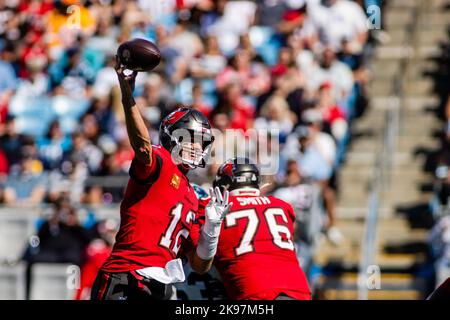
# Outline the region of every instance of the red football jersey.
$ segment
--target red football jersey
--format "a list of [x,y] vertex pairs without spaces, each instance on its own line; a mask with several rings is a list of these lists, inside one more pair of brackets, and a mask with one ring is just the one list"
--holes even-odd
[[[193,225],[198,207],[198,201],[194,191],[188,180],[173,161],[169,152],[161,146],[153,146],[152,158],[153,157],[152,165],[148,166],[134,159],[130,169],[130,177],[121,206],[121,223],[112,252],[101,269],[106,272],[123,272],[150,267],[164,267],[168,261],[175,259],[180,252],[182,247],[197,239],[193,240],[190,235],[190,230],[198,225]],[[192,232],[193,237],[198,236],[198,232]]]
[[242,193],[238,195],[230,195],[230,200],[233,204],[232,208],[223,221],[217,252],[214,263],[221,276],[230,299],[244,299],[271,300],[283,293],[293,298],[300,299],[310,299],[310,292],[306,277],[301,269],[296,256],[293,240],[295,214],[290,204],[272,196],[260,196],[256,194]]

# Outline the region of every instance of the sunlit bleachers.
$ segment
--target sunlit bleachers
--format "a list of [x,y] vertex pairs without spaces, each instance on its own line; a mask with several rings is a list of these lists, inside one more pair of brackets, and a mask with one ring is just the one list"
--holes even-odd
[[24,251],[29,237],[35,233],[35,222],[40,215],[40,211],[36,209],[2,208],[0,211],[0,260],[7,260],[14,261],[20,258]]
[[25,299],[25,274],[24,272],[25,266],[22,264],[11,266],[0,266],[0,300],[21,300]]
[[30,300],[72,300],[75,294],[77,277],[80,275],[77,273],[78,267],[68,264],[38,263],[33,265],[31,272],[32,278],[30,292]]

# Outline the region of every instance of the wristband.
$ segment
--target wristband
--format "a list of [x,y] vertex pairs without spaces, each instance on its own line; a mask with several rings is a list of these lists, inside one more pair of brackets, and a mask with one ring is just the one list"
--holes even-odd
[[122,99],[122,103],[124,106],[128,106],[132,107],[132,106],[136,105],[136,103],[133,96],[132,96],[128,99]]
[[221,226],[220,223],[218,226],[214,226],[211,230],[206,230],[206,225],[203,226],[201,230],[199,239],[198,244],[196,250],[197,255],[203,260],[211,260],[216,254],[219,237]]

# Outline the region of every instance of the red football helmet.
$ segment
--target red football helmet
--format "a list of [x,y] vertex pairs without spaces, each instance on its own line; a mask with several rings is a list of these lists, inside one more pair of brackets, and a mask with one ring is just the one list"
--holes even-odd
[[258,167],[247,158],[241,157],[230,159],[220,166],[218,170],[214,181],[213,182],[213,187],[218,187],[225,190],[233,191],[231,190],[247,187],[259,189],[260,175]]

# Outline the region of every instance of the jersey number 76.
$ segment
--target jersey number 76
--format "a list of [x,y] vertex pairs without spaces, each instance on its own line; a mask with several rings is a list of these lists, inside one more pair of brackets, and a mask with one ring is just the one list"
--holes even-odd
[[[237,256],[254,251],[253,244],[256,233],[260,224],[260,219],[257,214],[256,209],[245,209],[228,213],[226,216],[225,225],[226,228],[236,226],[239,219],[247,218],[248,222],[242,237],[238,245],[235,249],[235,254]],[[294,251],[294,246],[291,233],[286,224],[289,222],[283,209],[279,208],[268,208],[263,212],[263,216],[267,224],[269,230],[271,234],[273,243],[279,248]],[[276,216],[280,216],[285,224],[281,224],[277,223]],[[285,234],[285,239],[281,236]]]

